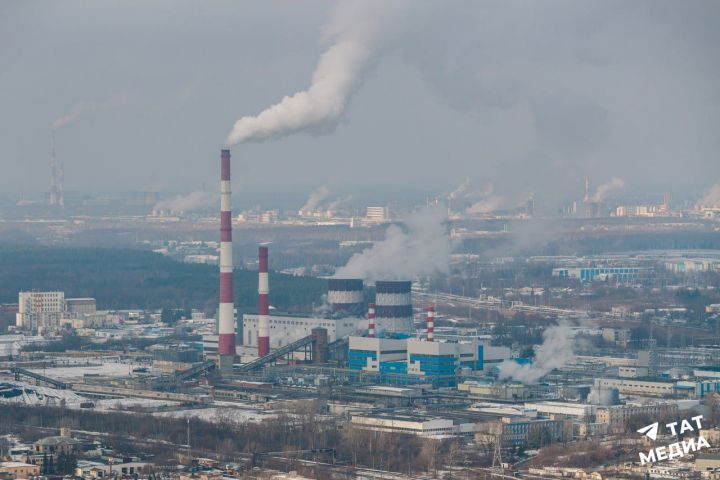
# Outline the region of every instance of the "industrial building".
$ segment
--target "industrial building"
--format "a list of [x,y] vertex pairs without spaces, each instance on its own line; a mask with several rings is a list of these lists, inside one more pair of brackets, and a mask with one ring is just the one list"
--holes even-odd
[[47,292],[32,292],[19,292],[19,309],[16,315],[16,327],[23,330],[34,331],[58,329],[65,310],[65,296],[64,292],[57,291]]
[[671,380],[627,378],[598,378],[594,380],[596,388],[605,389],[616,389],[622,394],[663,397],[704,398],[707,394],[720,392],[720,380],[716,379],[712,380],[698,380],[694,381],[686,380]]
[[366,430],[381,432],[409,434],[427,437],[453,435],[473,434],[479,429],[478,420],[464,416],[433,416],[414,413],[404,413],[400,414],[394,413],[379,412],[377,413],[362,413],[352,414],[351,423],[354,427]]
[[92,298],[65,298],[65,293],[60,291],[52,291],[44,292],[30,291],[28,292],[19,292],[18,307],[15,317],[15,325],[18,330],[37,332],[50,332],[59,330],[66,324],[64,320],[96,315],[96,300]]
[[368,206],[366,209],[366,218],[371,221],[378,222],[384,222],[389,220],[389,210],[387,206]]
[[486,358],[491,359],[491,366],[501,359],[511,358],[511,350],[501,347],[492,347],[486,344],[486,339],[470,338],[462,342],[437,341],[412,338],[380,338],[352,336],[349,340],[348,365],[349,369],[376,373],[406,375],[409,383],[423,379],[434,385],[452,386],[456,384],[458,375],[464,373],[481,372],[486,369]]
[[[270,348],[278,348],[310,335],[313,328],[320,327],[327,329],[328,341],[332,342],[342,337],[359,334],[366,329],[367,321],[362,318],[323,318],[274,314],[267,317],[270,341]],[[243,314],[242,327],[242,345],[253,347],[258,347],[260,314]]]
[[640,415],[645,415],[651,418],[658,419],[667,418],[678,413],[678,403],[664,402],[662,403],[654,403],[642,405],[636,404],[631,404],[600,407],[596,410],[596,419],[597,423],[608,424],[608,432],[617,433],[624,431],[627,421],[632,417]]
[[569,268],[565,267],[552,269],[552,275],[562,278],[566,278],[579,279],[582,283],[598,280],[603,280],[608,278],[616,280],[619,283],[629,284],[636,283],[640,274],[645,269],[638,267],[616,267],[581,267]]

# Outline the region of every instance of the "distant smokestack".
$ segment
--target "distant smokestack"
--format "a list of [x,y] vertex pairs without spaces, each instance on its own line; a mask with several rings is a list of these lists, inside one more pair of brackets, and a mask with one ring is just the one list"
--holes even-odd
[[585,193],[583,201],[587,204],[590,200],[590,191],[589,193],[590,185],[589,176],[585,176]]
[[235,327],[233,289],[232,227],[231,210],[230,150],[221,150],[221,171],[220,194],[221,209],[220,214],[221,221],[220,232],[220,300],[218,316],[219,320],[219,338],[218,351],[220,358],[221,370],[231,370],[236,352],[235,339]]
[[61,208],[65,208],[64,189],[64,164],[65,163],[61,162],[59,167],[58,184],[58,204]]
[[375,305],[371,302],[368,306],[368,338],[375,338]]
[[55,135],[54,130],[51,135],[51,145],[50,168],[50,183],[49,204],[53,206],[57,205],[57,171],[55,155]]
[[427,340],[430,342],[434,341],[434,306],[428,306],[426,310],[427,312]]
[[268,247],[260,245],[259,250],[258,296],[258,355],[261,357],[268,355],[270,351],[269,326],[269,292],[268,269]]

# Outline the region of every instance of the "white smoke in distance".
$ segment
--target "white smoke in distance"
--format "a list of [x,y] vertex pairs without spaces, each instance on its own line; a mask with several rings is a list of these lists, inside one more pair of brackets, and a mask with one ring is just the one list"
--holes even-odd
[[543,343],[535,347],[535,357],[532,363],[522,365],[512,360],[507,360],[501,363],[498,367],[500,371],[499,378],[504,379],[508,378],[519,381],[525,384],[532,384],[553,370],[569,364],[574,358],[573,341],[574,333],[570,325],[564,321],[548,328],[543,332]]
[[310,194],[307,200],[300,210],[305,213],[316,211],[321,204],[333,191],[327,186],[321,186]]
[[454,190],[447,195],[448,200],[453,200],[462,197],[469,190],[471,185],[471,181],[470,177],[466,177],[463,182],[458,185]]
[[103,102],[79,102],[73,105],[67,113],[54,121],[52,126],[54,130],[60,129],[72,123],[85,114],[103,112],[113,110],[125,106],[129,103],[128,95],[118,94]]
[[362,252],[354,254],[345,266],[338,269],[335,274],[335,278],[360,278],[371,281],[408,279],[435,273],[446,273],[449,269],[449,262],[452,251],[452,243],[446,227],[446,215],[441,209],[425,208],[408,216],[404,222],[404,228],[398,225],[391,225],[386,231],[385,239]]
[[339,2],[325,31],[332,44],[320,58],[309,87],[305,90],[284,97],[277,103],[260,112],[257,116],[245,116],[236,121],[226,140],[226,145],[230,146],[247,141],[278,137],[306,130],[328,128],[334,126],[345,111],[350,97],[359,86],[365,74],[386,46],[401,24],[395,20],[410,4],[409,0],[344,0]]
[[349,196],[338,197],[331,201],[331,202],[324,206],[324,210],[330,211],[334,211],[339,208],[348,204],[352,200],[352,196],[348,195]]
[[607,196],[610,191],[624,187],[625,183],[623,179],[618,177],[614,177],[608,182],[603,184],[598,187],[596,192],[590,199],[590,201],[595,203],[602,202]]
[[701,199],[698,203],[698,207],[720,207],[720,183],[717,183],[710,188]]
[[505,198],[494,194],[494,189],[492,185],[489,185],[482,190],[476,190],[472,192],[472,197],[479,200],[474,201],[472,205],[465,209],[465,213],[470,215],[477,214],[483,214],[495,211],[501,208],[505,202]]
[[185,195],[178,195],[170,199],[162,200],[156,203],[153,208],[153,212],[169,211],[179,213],[209,207],[217,203],[218,197],[217,192],[210,192],[203,190],[197,190]]

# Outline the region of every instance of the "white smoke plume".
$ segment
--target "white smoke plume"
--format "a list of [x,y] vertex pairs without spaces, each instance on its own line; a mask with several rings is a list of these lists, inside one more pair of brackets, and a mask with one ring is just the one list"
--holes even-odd
[[599,186],[596,192],[590,199],[590,201],[595,203],[602,202],[606,197],[609,192],[616,189],[624,187],[625,183],[623,179],[618,177],[614,177],[608,182]]
[[394,21],[410,2],[406,0],[344,0],[339,2],[330,22],[325,29],[327,37],[333,42],[330,48],[321,56],[308,89],[283,98],[277,103],[260,112],[257,116],[245,116],[237,120],[227,138],[226,145],[230,146],[243,142],[282,136],[301,131],[333,126],[344,112],[350,97],[359,86],[365,74],[401,23]]
[[328,211],[334,211],[339,208],[348,204],[352,200],[352,196],[348,195],[349,196],[338,197],[336,198],[322,208]]
[[569,323],[561,322],[559,324],[548,328],[543,333],[543,343],[535,348],[535,357],[532,363],[522,365],[512,360],[506,360],[499,365],[500,379],[511,378],[526,384],[534,383],[554,369],[563,367],[568,364],[574,359],[573,342],[574,333]]
[[488,185],[483,191],[472,191],[472,197],[479,199],[464,211],[467,214],[481,214],[493,212],[501,208],[505,202],[505,199],[500,196],[494,194],[494,189],[492,185]]
[[300,212],[307,213],[316,211],[321,204],[333,191],[327,186],[321,186],[310,194],[305,204],[301,207]]
[[455,189],[447,195],[448,200],[453,200],[465,195],[469,190],[471,185],[471,181],[470,177],[466,177],[463,182],[458,185]]
[[169,211],[179,213],[212,206],[217,202],[218,198],[217,192],[210,192],[202,190],[197,190],[185,195],[178,195],[170,199],[158,201],[153,208],[153,212]]
[[71,124],[81,116],[87,113],[94,113],[107,111],[122,107],[128,104],[130,99],[125,95],[120,94],[112,97],[108,100],[103,102],[81,102],[74,104],[66,114],[56,119],[53,123],[53,129],[57,130]]
[[702,199],[698,203],[698,207],[720,207],[720,183],[717,183],[710,188],[705,194]]
[[440,209],[426,208],[408,216],[404,222],[404,228],[398,225],[391,225],[386,231],[385,239],[369,248],[352,256],[346,265],[336,271],[335,278],[362,278],[366,280],[386,280],[409,279],[419,276],[448,271],[452,245],[445,222],[446,216]]

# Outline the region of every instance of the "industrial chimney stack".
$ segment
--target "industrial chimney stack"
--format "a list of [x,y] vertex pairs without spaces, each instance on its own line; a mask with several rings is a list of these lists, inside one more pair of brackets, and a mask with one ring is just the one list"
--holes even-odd
[[57,205],[57,170],[55,154],[55,135],[54,130],[51,135],[51,145],[50,168],[50,184],[49,203],[52,207]]
[[220,288],[218,317],[219,321],[219,329],[218,352],[220,359],[220,370],[224,373],[231,373],[236,353],[233,287],[232,229],[231,204],[230,150],[221,150],[221,171],[220,194],[221,207],[220,216],[221,220],[220,231]]
[[434,306],[428,306],[426,310],[427,310],[427,339],[430,343],[434,341]]
[[260,246],[259,251],[258,295],[258,356],[261,357],[268,355],[270,351],[269,326],[269,292],[268,269],[268,246]]
[[368,323],[369,321],[368,330],[368,338],[375,338],[375,306],[372,302],[368,306]]

